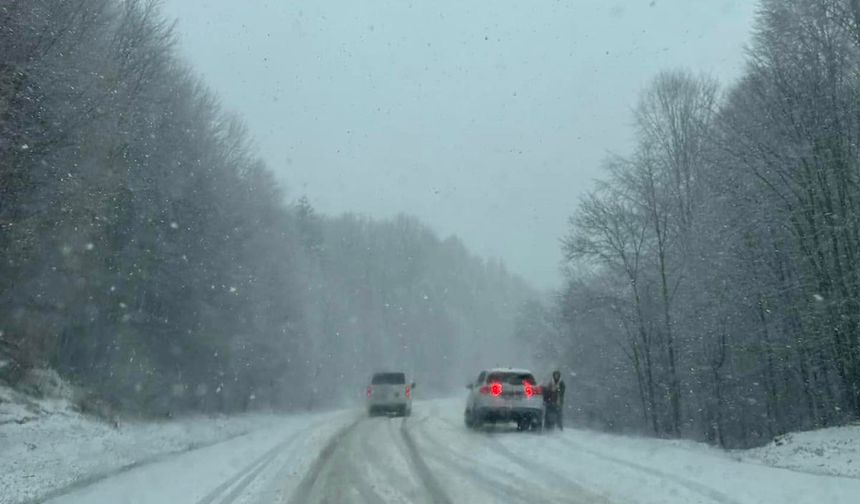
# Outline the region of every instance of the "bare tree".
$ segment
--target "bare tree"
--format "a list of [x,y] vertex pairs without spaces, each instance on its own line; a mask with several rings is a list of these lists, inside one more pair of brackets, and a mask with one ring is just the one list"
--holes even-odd
[[[644,312],[641,289],[644,263],[643,257],[648,223],[632,200],[631,195],[623,193],[624,188],[618,188],[608,183],[599,190],[583,199],[575,216],[570,219],[570,233],[563,241],[563,249],[569,261],[582,260],[595,260],[602,266],[622,273],[629,285],[629,295],[634,307],[634,331],[627,331],[630,356],[643,397],[647,396],[647,409],[643,407],[643,412],[649,419],[654,433],[659,434],[655,388],[652,338]],[[621,158],[609,162],[609,169],[617,173],[626,168],[627,162]],[[620,318],[625,327],[627,322],[625,314],[620,314]]]

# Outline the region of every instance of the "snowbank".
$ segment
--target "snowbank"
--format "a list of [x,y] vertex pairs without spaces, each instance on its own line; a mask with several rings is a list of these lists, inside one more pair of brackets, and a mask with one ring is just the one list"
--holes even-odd
[[67,399],[34,399],[0,385],[0,490],[0,504],[40,502],[57,493],[89,483],[165,456],[208,445],[273,425],[280,417],[264,414],[252,414],[234,417],[191,417],[162,422],[126,422],[117,426],[76,412]]
[[805,432],[791,433],[779,437],[764,447],[737,452],[743,461],[760,463],[777,467],[816,474],[860,478],[860,425],[844,426]]

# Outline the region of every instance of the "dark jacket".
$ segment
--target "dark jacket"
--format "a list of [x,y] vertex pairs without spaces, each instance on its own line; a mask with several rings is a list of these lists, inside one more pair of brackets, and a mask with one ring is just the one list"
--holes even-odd
[[566,386],[562,378],[557,382],[551,379],[543,388],[543,396],[545,404],[556,406],[562,406],[564,403],[564,397]]

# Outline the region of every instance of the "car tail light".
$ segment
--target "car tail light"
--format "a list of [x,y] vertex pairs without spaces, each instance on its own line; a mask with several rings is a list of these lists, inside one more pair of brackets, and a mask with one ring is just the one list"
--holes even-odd
[[502,384],[498,382],[494,382],[489,385],[482,386],[479,390],[480,393],[486,395],[488,394],[497,397],[501,395],[503,389]]
[[410,398],[411,396],[411,390],[410,386],[407,385],[405,388],[405,396],[406,398]]
[[372,395],[372,387],[368,385],[366,393],[367,397],[371,397]]
[[526,397],[529,398],[533,397],[535,394],[535,387],[528,383],[524,383],[524,392]]

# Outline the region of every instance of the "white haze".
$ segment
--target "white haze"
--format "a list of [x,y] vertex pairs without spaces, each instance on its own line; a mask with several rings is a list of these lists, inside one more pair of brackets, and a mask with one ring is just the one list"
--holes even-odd
[[306,193],[316,207],[327,214],[352,211],[383,218],[403,211],[417,216],[444,234],[457,234],[475,253],[502,258],[511,269],[539,287],[559,286],[559,239],[580,195],[589,188],[607,151],[630,145],[630,112],[644,83],[664,68],[683,67],[715,75],[727,83],[742,71],[743,47],[754,19],[755,2],[736,0],[655,0],[618,1],[590,0],[537,2],[456,1],[410,2],[391,0],[361,2],[313,1],[166,0],[166,14],[177,19],[183,55],[221,96],[225,106],[244,117],[264,156],[294,198]]

